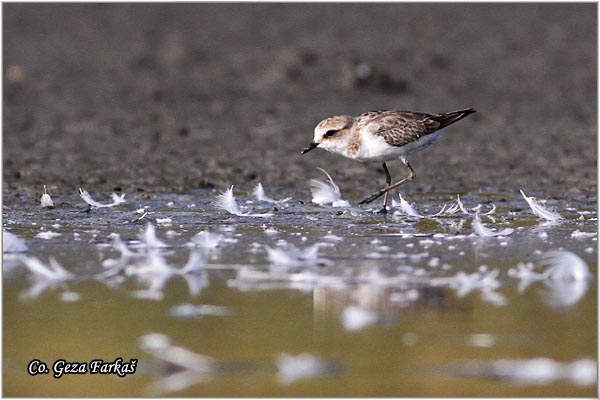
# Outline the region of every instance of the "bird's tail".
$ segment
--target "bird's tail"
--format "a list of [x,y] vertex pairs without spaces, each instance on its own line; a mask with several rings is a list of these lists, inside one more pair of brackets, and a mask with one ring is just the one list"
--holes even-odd
[[434,115],[430,118],[434,120],[440,124],[439,130],[458,121],[466,117],[471,114],[477,111],[473,108],[466,109]]

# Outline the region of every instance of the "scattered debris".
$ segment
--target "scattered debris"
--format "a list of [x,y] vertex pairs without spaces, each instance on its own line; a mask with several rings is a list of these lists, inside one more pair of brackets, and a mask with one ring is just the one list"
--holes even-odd
[[401,194],[399,194],[400,203],[400,207],[402,211],[406,214],[410,216],[417,217],[419,218],[422,217],[419,213],[415,211],[413,207],[403,198]]
[[341,199],[341,193],[339,188],[328,173],[323,168],[317,168],[320,170],[328,177],[329,183],[324,182],[316,179],[311,179],[310,183],[310,187],[312,195],[312,202],[321,205],[331,204],[334,207],[350,207],[350,202]]
[[172,345],[169,337],[163,334],[156,333],[153,333],[142,336],[139,340],[139,344],[140,348],[153,356],[160,362],[164,364],[163,370],[171,372],[164,377],[159,379],[152,384],[149,389],[150,394],[157,395],[180,391],[196,384],[204,382],[212,378],[216,371],[216,361],[209,357],[195,353],[183,347]]
[[579,281],[591,278],[591,274],[587,265],[580,257],[568,251],[560,250],[543,253],[538,257],[536,264],[541,267],[547,267],[541,274],[534,271],[536,265],[530,262],[526,263],[519,263],[516,268],[508,271],[509,276],[523,280],[528,281],[549,279],[563,281]]
[[256,199],[259,201],[278,204],[280,203],[284,203],[292,199],[292,197],[288,197],[284,199],[280,200],[275,200],[265,194],[262,184],[262,183],[259,182],[255,188],[253,189],[253,193]]
[[48,266],[35,257],[29,257],[21,255],[19,258],[24,263],[27,268],[38,280],[58,281],[62,281],[73,278],[73,274],[64,269],[56,260],[54,257],[50,257]]
[[323,266],[330,264],[329,262],[320,258],[318,254],[319,246],[315,245],[302,249],[300,249],[289,243],[285,248],[278,247],[276,248],[265,246],[265,250],[267,251],[268,259],[272,265],[276,266],[287,267],[285,268],[300,267]]
[[36,238],[47,239],[49,239],[63,235],[61,233],[50,231],[43,231],[35,235]]
[[156,223],[160,225],[170,226],[172,223],[172,219],[168,217],[164,217],[166,218],[156,218]]
[[547,209],[541,205],[539,203],[534,197],[527,197],[524,192],[521,190],[519,191],[529,205],[533,213],[537,216],[541,218],[545,219],[549,221],[556,221],[562,219],[562,218],[559,214],[554,212]]
[[[522,292],[530,285],[535,282],[543,281],[546,290],[541,293],[543,301],[548,305],[555,308],[562,308],[574,305],[584,296],[588,289],[592,276],[586,263],[576,255],[570,252],[562,250],[563,251],[552,251],[541,254],[534,263],[530,262],[526,263],[519,263],[515,268],[511,268],[508,272],[509,276],[520,280],[519,287],[519,291]],[[542,272],[535,272],[536,265],[546,269]]]
[[156,235],[156,231],[154,225],[148,223],[145,230],[139,237],[143,245],[148,248],[164,248],[169,246],[158,239]]
[[[410,203],[409,203],[399,194],[400,201],[399,205],[402,212],[409,216],[420,218],[432,218],[439,217],[452,216],[456,214],[459,210],[463,210],[463,214],[470,215],[464,208],[458,196],[457,203],[450,206],[448,206],[445,203],[440,210],[434,214],[426,215],[419,214]],[[392,206],[397,208],[398,203],[392,198]],[[485,214],[485,215],[493,213],[495,210],[495,205],[492,210]],[[482,205],[478,205],[479,209]],[[397,211],[395,215],[399,214]]]
[[431,286],[447,286],[455,290],[458,297],[463,297],[475,290],[480,291],[483,300],[497,306],[503,306],[507,304],[506,298],[496,291],[501,285],[498,278],[499,270],[494,270],[489,272],[485,269],[479,269],[481,271],[468,274],[462,271],[451,277],[435,278],[431,279]]
[[184,278],[187,284],[190,295],[195,296],[199,294],[202,288],[208,285],[208,281],[204,269],[205,261],[204,256],[197,252],[191,250],[188,262],[181,268],[177,268],[168,264],[157,248],[149,247],[141,258],[136,258],[134,263],[125,266],[124,271],[126,276],[133,276],[147,288],[133,293],[133,297],[154,300],[161,300],[163,297],[163,288],[167,281],[174,277],[179,276]]
[[89,205],[93,208],[100,208],[111,207],[127,202],[124,198],[126,194],[118,195],[113,192],[111,196],[114,202],[107,204],[102,204],[94,200],[89,193],[85,190],[79,188],[80,195],[83,200]]
[[508,236],[514,232],[514,228],[506,228],[500,231],[494,231],[484,226],[481,221],[478,214],[475,214],[472,223],[472,228],[476,235],[486,237],[495,237]]
[[208,231],[201,231],[191,238],[191,242],[193,245],[198,247],[202,249],[209,250],[217,248],[221,246],[225,238],[222,234],[212,233]]
[[44,193],[41,198],[40,200],[41,204],[41,207],[46,208],[54,208],[54,204],[52,199],[51,199],[50,195],[47,194],[46,185],[44,185]]
[[492,204],[492,208],[488,211],[484,213],[479,213],[482,207],[481,203],[470,209],[473,212],[469,212],[464,206],[460,198],[460,195],[457,194],[457,204],[456,204],[462,213],[466,215],[472,215],[473,213],[485,216],[488,216],[493,214],[496,212],[496,208],[495,204]]
[[218,195],[214,201],[213,200],[213,205],[217,208],[226,211],[231,214],[239,216],[254,217],[270,217],[274,215],[271,213],[253,214],[249,213],[243,213],[240,208],[233,194],[233,185],[224,192]]
[[140,221],[144,219],[148,214],[148,212],[143,209],[141,209],[142,211],[141,216],[132,221],[131,222],[131,223],[135,223]]
[[579,239],[592,238],[597,237],[598,233],[596,232],[582,232],[578,230],[576,230],[571,233],[571,238]]

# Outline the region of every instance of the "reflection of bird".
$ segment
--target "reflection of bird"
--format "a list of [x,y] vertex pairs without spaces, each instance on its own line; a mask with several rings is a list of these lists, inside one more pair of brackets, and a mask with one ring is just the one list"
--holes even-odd
[[[315,128],[313,141],[302,151],[302,155],[318,147],[322,148],[333,153],[363,162],[377,161],[381,162],[386,176],[386,187],[374,193],[363,200],[359,204],[370,203],[384,194],[384,206],[381,212],[385,213],[389,191],[414,178],[416,175],[406,156],[427,146],[439,137],[442,129],[475,112],[472,108],[452,112],[437,114],[431,114],[403,111],[378,111],[364,113],[354,117],[348,115],[334,116],[321,121]],[[410,171],[409,176],[393,184],[385,161],[400,159]]]

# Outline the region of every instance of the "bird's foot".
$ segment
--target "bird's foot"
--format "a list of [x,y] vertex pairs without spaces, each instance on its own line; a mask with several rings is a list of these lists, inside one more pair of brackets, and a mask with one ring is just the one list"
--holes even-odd
[[384,215],[387,214],[388,210],[387,212],[387,208],[385,205],[383,208],[375,212],[376,214],[380,214]]
[[360,205],[364,204],[368,204],[372,202],[378,198],[383,195],[388,191],[385,190],[381,190],[372,194],[366,198],[362,200],[358,203]]

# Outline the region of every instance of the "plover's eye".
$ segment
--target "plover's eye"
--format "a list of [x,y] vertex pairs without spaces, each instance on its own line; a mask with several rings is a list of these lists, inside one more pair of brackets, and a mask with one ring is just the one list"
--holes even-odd
[[338,131],[334,130],[330,130],[326,132],[324,136],[327,137],[331,137]]

